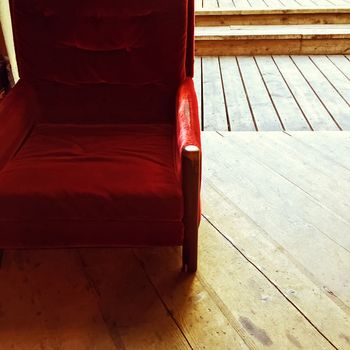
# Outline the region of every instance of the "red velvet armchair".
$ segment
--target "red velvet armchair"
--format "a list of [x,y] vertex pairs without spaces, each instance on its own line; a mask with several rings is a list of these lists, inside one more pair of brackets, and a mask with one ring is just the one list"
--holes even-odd
[[192,80],[193,72],[193,47],[194,7],[193,0],[77,0],[73,1],[51,0],[10,0],[14,37],[20,76],[20,80],[0,105],[0,249],[122,246],[183,246],[183,265],[187,271],[195,271],[197,266],[197,236],[200,217],[200,134],[196,96]]

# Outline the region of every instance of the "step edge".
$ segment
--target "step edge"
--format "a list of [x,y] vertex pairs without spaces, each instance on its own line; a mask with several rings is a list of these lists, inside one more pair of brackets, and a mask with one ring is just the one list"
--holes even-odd
[[243,9],[235,10],[212,9],[208,10],[206,9],[200,10],[196,10],[195,13],[196,16],[243,16],[247,15],[251,16],[254,15],[258,16],[265,15],[272,15],[305,14],[305,15],[310,14],[339,14],[350,13],[350,6],[348,7],[322,8],[314,8],[280,9],[253,9],[241,10]]
[[350,33],[342,34],[300,34],[295,33],[291,34],[259,34],[245,35],[247,34],[240,35],[236,35],[232,34],[228,35],[195,35],[195,40],[200,41],[220,41],[229,40],[233,41],[248,40],[305,40],[320,40],[343,39],[350,39]]

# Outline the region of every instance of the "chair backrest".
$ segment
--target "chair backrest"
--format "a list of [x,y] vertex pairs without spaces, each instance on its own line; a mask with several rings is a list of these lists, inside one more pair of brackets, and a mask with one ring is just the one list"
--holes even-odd
[[176,90],[183,79],[193,71],[193,0],[10,0],[15,45],[20,77],[35,86],[42,109],[41,118],[43,122],[66,123],[146,123],[171,122],[174,118]]

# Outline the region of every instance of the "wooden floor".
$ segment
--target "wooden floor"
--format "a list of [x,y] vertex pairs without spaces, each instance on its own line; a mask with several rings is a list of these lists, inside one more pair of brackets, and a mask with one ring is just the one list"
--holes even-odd
[[0,350],[58,349],[62,350],[157,349],[277,349],[304,349],[308,350],[333,349],[350,349],[350,156],[350,132],[250,133],[228,133],[204,132],[203,217],[200,230],[199,270],[196,276],[188,276],[180,272],[180,250],[171,248],[137,249],[95,249],[28,251],[6,251],[0,273]]
[[196,0],[196,10],[199,10],[203,8],[211,8],[234,9],[245,9],[250,8],[254,9],[275,8],[316,8],[321,7],[323,8],[346,7],[350,6],[350,0]]
[[323,131],[350,130],[350,56],[334,55],[336,56],[263,56],[249,57],[245,56],[235,57],[197,57],[195,63],[195,81],[201,114],[202,129],[217,131],[311,131]]

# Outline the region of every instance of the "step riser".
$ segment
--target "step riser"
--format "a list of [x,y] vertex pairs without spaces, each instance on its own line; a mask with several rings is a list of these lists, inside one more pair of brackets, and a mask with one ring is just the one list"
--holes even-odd
[[214,15],[196,14],[196,26],[200,27],[205,26],[235,25],[276,25],[299,24],[350,24],[350,13],[309,13],[307,14],[264,14],[230,15],[223,15],[225,14]]
[[195,54],[199,56],[228,56],[257,55],[313,55],[350,54],[350,38],[348,39],[318,39],[314,40],[292,39],[272,39],[232,40],[197,40],[195,46]]

